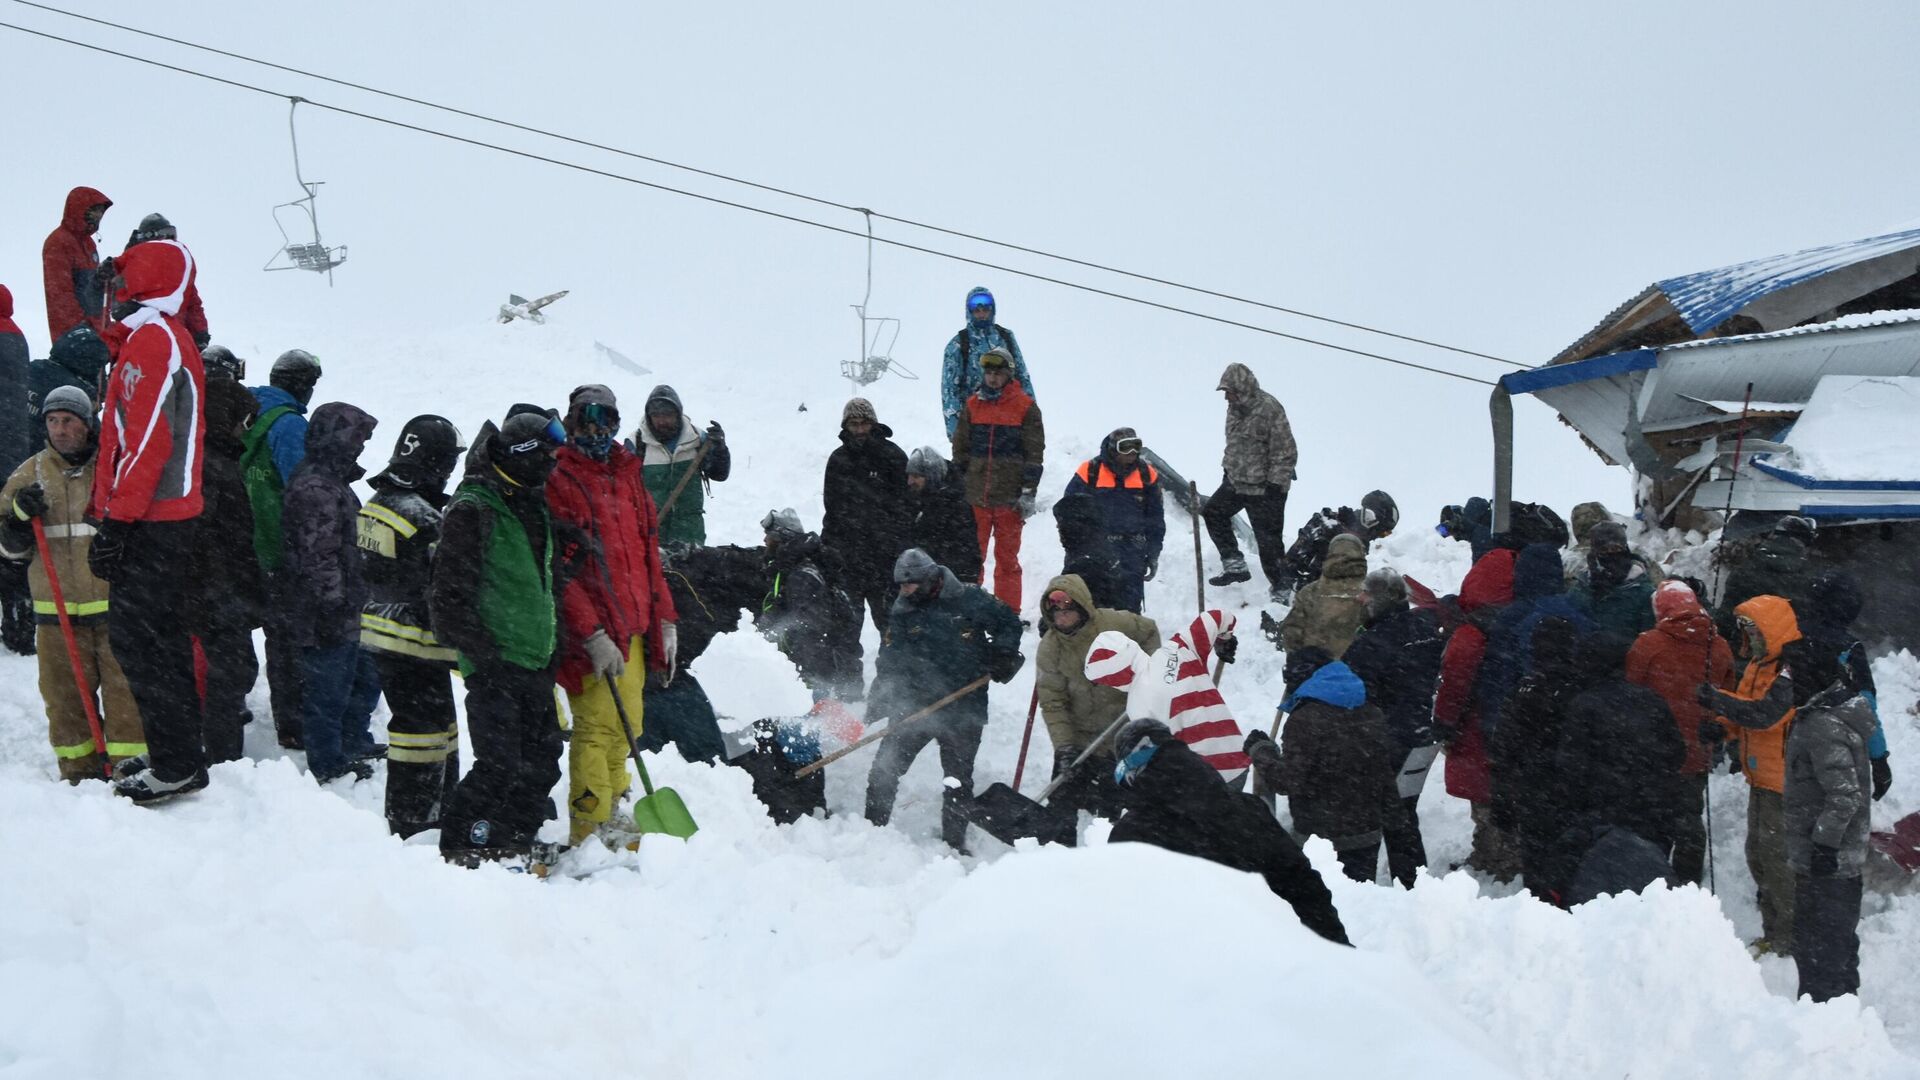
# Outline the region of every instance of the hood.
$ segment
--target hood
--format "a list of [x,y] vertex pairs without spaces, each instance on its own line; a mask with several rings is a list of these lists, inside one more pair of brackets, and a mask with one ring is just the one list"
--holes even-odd
[[1703,606],[1691,587],[1679,580],[1668,580],[1660,584],[1654,591],[1651,602],[1657,620],[1661,621],[1697,613],[1704,613]]
[[1765,651],[1760,661],[1770,661],[1778,658],[1787,645],[1799,640],[1802,635],[1790,603],[1779,596],[1763,595],[1751,599],[1736,607],[1735,616],[1748,618],[1756,625],[1763,636]]
[[1365,544],[1358,538],[1348,533],[1340,533],[1330,541],[1322,572],[1325,578],[1350,580],[1364,579],[1367,573],[1367,552]]
[[1507,549],[1495,549],[1476,562],[1463,581],[1459,596],[1460,609],[1469,614],[1482,608],[1510,603],[1513,598],[1514,568],[1514,553]]
[[330,464],[353,464],[361,454],[378,422],[374,417],[355,406],[341,402],[328,402],[318,407],[312,414],[306,434],[306,448],[308,457]]
[[0,319],[10,319],[14,313],[14,301],[11,291],[5,285],[0,285]]
[[651,407],[656,401],[667,401],[672,405],[676,412],[684,417],[684,410],[682,401],[676,390],[669,385],[662,384],[654,387],[647,397],[643,411],[643,419],[647,408]]
[[295,413],[304,415],[308,408],[289,392],[281,388],[269,385],[263,385],[248,388],[258,402],[261,413],[284,406],[292,408]]
[[[970,329],[974,324],[972,317],[972,301],[976,296],[985,295],[991,300],[992,295],[990,290],[983,286],[976,286],[969,290],[963,313],[967,325]],[[997,319],[997,308],[990,302],[988,306],[990,324]]]
[[131,247],[117,262],[122,284],[115,297],[118,302],[132,301],[167,315],[178,315],[194,276],[194,262],[186,247],[176,241],[152,241]]
[[1250,397],[1260,391],[1260,385],[1256,376],[1245,364],[1236,362],[1228,365],[1224,371],[1215,390],[1231,390],[1244,397]]
[[1125,634],[1115,629],[1101,632],[1094,640],[1084,661],[1083,672],[1090,681],[1115,689],[1126,690],[1132,685],[1137,667],[1146,659],[1139,645]]
[[463,480],[492,484],[498,483],[498,477],[493,468],[492,455],[499,431],[497,423],[487,419],[470,442],[463,469]]
[[1064,574],[1055,577],[1050,581],[1042,594],[1043,599],[1055,591],[1064,591],[1089,619],[1096,609],[1089,588],[1081,576],[1076,574]]
[[1825,573],[1809,590],[1806,617],[1805,621],[1811,625],[1839,628],[1850,627],[1858,618],[1864,606],[1864,598],[1858,585],[1850,574],[1838,570]]
[[208,380],[206,385],[205,404],[206,440],[209,446],[237,457],[243,447],[242,438],[234,433],[244,420],[249,422],[259,414],[259,405],[253,395],[236,383],[226,380]]
[[1521,551],[1514,564],[1512,595],[1515,600],[1526,600],[1563,593],[1565,589],[1564,565],[1558,549],[1548,544],[1531,544]]
[[1320,667],[1310,675],[1281,707],[1290,711],[1303,699],[1318,700],[1339,709],[1354,709],[1366,704],[1365,685],[1353,671],[1341,661],[1335,660]]
[[1768,571],[1777,574],[1791,574],[1801,569],[1807,561],[1808,552],[1805,543],[1796,537],[1777,532],[1768,535],[1755,545],[1751,558]]
[[92,236],[85,222],[85,213],[93,206],[104,203],[111,207],[112,201],[96,189],[82,186],[71,189],[66,198],[61,224],[63,229],[84,237]]
[[[680,397],[675,389],[669,385],[662,384],[654,387],[647,397],[640,415],[636,431],[638,445],[655,444],[669,451],[677,449],[681,441],[689,436],[691,424],[687,417]],[[681,420],[679,429],[671,439],[662,440],[656,436],[649,421],[647,410],[660,400],[670,403]]]
[[1585,547],[1587,541],[1587,534],[1593,525],[1612,519],[1612,515],[1602,503],[1596,501],[1580,503],[1572,509],[1570,519],[1572,539],[1577,546]]

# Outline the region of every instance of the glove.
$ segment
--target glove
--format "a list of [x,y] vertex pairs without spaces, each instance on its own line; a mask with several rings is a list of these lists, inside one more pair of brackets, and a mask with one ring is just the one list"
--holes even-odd
[[106,287],[115,279],[119,272],[114,258],[110,256],[100,260],[95,270],[94,283],[99,291],[105,291]]
[[1701,741],[1709,746],[1714,746],[1724,741],[1726,734],[1724,727],[1717,720],[1709,719],[1701,721],[1697,733]]
[[1243,744],[1243,750],[1249,757],[1253,757],[1257,752],[1265,752],[1267,748],[1273,748],[1271,752],[1277,753],[1277,747],[1271,737],[1264,731],[1256,728],[1248,733]]
[[1708,684],[1703,683],[1696,688],[1695,701],[1703,707],[1717,711],[1716,707],[1718,703],[1719,693],[1715,688]]
[[621,677],[626,669],[626,658],[603,629],[598,629],[583,642],[591,667],[600,678],[610,683]]
[[131,523],[110,519],[98,523],[95,534],[90,545],[88,558],[89,568],[96,578],[109,583],[114,581],[125,556],[127,544],[132,527]]
[[673,622],[663,622],[661,626],[662,647],[664,652],[665,670],[663,685],[670,685],[675,673],[677,661],[677,624]]
[[1872,800],[1877,801],[1882,799],[1890,789],[1893,779],[1889,760],[1886,756],[1870,761],[1872,776]]
[[1082,751],[1082,748],[1071,746],[1056,747],[1054,754],[1053,777],[1057,778],[1068,772]]
[[1813,845],[1810,866],[1810,875],[1814,877],[1834,877],[1838,871],[1838,848],[1817,843]]
[[1152,581],[1157,573],[1157,557],[1147,559],[1142,581]]
[[1237,651],[1237,637],[1232,634],[1224,634],[1214,641],[1214,652],[1223,664],[1231,664],[1235,662]]
[[1019,651],[1009,651],[996,653],[989,662],[989,673],[992,681],[1003,684],[1010,682],[1023,666],[1024,657]]
[[718,444],[724,444],[726,440],[724,431],[717,421],[710,421],[705,433],[707,438],[712,442]]
[[43,487],[37,482],[33,482],[17,492],[12,503],[12,510],[16,518],[23,521],[44,516],[48,508],[48,503]]
[[1032,489],[1025,489],[1021,494],[1017,503],[1017,507],[1019,515],[1023,521],[1032,517],[1036,510],[1036,492]]

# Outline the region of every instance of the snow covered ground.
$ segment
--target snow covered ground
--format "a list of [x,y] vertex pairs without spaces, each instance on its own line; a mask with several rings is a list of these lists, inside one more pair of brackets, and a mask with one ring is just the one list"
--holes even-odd
[[[1083,1076],[1838,1077],[1920,1075],[1919,900],[1869,897],[1862,1001],[1794,1002],[1791,964],[1745,954],[1758,922],[1740,852],[1745,791],[1734,777],[1712,787],[1719,898],[1692,887],[1557,911],[1459,872],[1422,879],[1413,891],[1347,883],[1323,841],[1309,845],[1359,949],[1337,950],[1304,931],[1257,882],[1190,859],[1093,843],[1080,850],[1008,849],[976,834],[977,858],[953,859],[938,841],[938,763],[927,754],[906,778],[894,827],[874,830],[858,814],[868,755],[828,769],[831,817],[777,829],[757,807],[743,773],[663,757],[653,775],[681,792],[703,827],[691,841],[649,840],[640,852],[601,855],[579,881],[448,868],[430,845],[385,835],[378,784],[319,790],[256,722],[247,761],[220,766],[202,796],[154,811],[53,782],[31,659],[0,657],[0,1068],[7,1076],[579,1076]],[[359,341],[337,328],[222,338],[259,364],[295,340],[328,362],[317,400],[353,400],[382,419],[366,464],[382,461],[401,422],[414,412],[443,411],[470,434],[516,399],[558,404],[578,382],[608,381],[634,414],[651,381],[621,376],[561,317],[547,327],[473,325],[435,337]],[[708,501],[710,540],[753,543],[767,508],[791,504],[817,528],[820,474],[847,387],[798,369],[683,367],[640,356],[679,388],[695,419],[719,418],[734,440],[735,473]],[[721,639],[696,668],[730,727],[805,709],[807,695],[773,648],[747,633]],[[1041,385],[1051,431],[1047,490],[1116,423],[1167,420],[1125,388],[1051,394]],[[1279,696],[1279,657],[1255,630],[1259,593],[1246,587],[1208,593],[1247,623],[1241,658],[1222,686],[1247,723],[1266,723]],[[1457,587],[1468,553],[1427,529],[1438,506],[1413,504],[1377,556],[1443,592]],[[1920,756],[1914,713],[1920,665],[1905,653],[1877,664],[1896,769]],[[1149,586],[1149,612],[1171,631],[1194,611],[1188,519],[1174,511],[1163,576]],[[940,441],[931,385],[885,381],[870,394],[905,448]],[[1030,674],[994,692],[979,785],[1011,777]],[[1467,852],[1467,810],[1433,782],[1422,809],[1431,860],[1442,871]],[[1035,596],[1059,557],[1044,515],[1027,535],[1027,596]],[[1920,807],[1920,785],[1902,773],[1876,821]],[[1364,476],[1332,475],[1326,485],[1365,491]],[[1033,755],[1049,760],[1042,726]]]

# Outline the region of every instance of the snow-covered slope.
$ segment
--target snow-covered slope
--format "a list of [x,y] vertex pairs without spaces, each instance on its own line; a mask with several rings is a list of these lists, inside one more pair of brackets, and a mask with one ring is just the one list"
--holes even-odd
[[[703,827],[690,842],[649,841],[640,852],[599,856],[581,881],[447,868],[430,845],[386,837],[375,783],[323,792],[278,751],[264,722],[249,731],[251,761],[220,766],[204,795],[152,812],[52,780],[31,659],[0,657],[0,1069],[13,1076],[570,1076],[1172,1076],[1878,1077],[1916,1074],[1915,901],[1869,900],[1864,995],[1891,1019],[1850,999],[1819,1006],[1792,1001],[1789,964],[1748,960],[1740,942],[1758,929],[1738,848],[1745,796],[1733,777],[1713,787],[1720,900],[1692,888],[1556,911],[1456,872],[1408,891],[1347,883],[1323,841],[1309,845],[1359,949],[1326,947],[1253,880],[1157,851],[1106,848],[1095,825],[1083,850],[1010,850],[978,836],[978,859],[952,859],[937,839],[938,763],[928,754],[907,777],[895,826],[874,830],[859,818],[867,756],[828,769],[831,818],[776,829],[758,809],[740,772],[662,758],[654,776],[681,791]],[[560,318],[547,327],[477,325],[396,342],[323,329],[227,338],[256,361],[297,340],[328,362],[318,398],[355,401],[382,419],[366,464],[382,461],[400,424],[413,412],[443,411],[470,433],[518,399],[557,404],[576,383],[605,380],[634,409],[651,384],[620,375]],[[734,442],[735,473],[708,501],[711,540],[754,543],[766,508],[790,504],[817,528],[820,475],[846,385],[799,369],[678,368],[647,357],[699,420],[720,418]],[[749,633],[721,639],[696,668],[730,726],[803,710],[808,699],[783,658]],[[1377,556],[1443,591],[1458,585],[1467,551],[1423,529],[1437,506],[1404,506],[1409,527],[1376,548]],[[1222,690],[1247,723],[1267,723],[1279,694],[1279,658],[1251,626]],[[1049,491],[1093,445],[1112,400],[1046,394],[1041,402],[1062,419],[1048,457]],[[1192,616],[1189,521],[1175,511],[1163,576],[1149,586],[1148,612],[1171,629]],[[938,413],[929,385],[887,382],[871,394],[903,447],[938,442]],[[994,690],[978,783],[1011,776],[1029,680]],[[1879,664],[1896,765],[1911,746],[1920,667],[1905,655]],[[1466,811],[1434,782],[1422,810],[1432,861],[1443,869],[1466,854]],[[1048,517],[1038,517],[1026,543],[1030,599],[1060,559]],[[1244,621],[1258,619],[1255,590],[1208,591]],[[1904,777],[1880,816],[1920,803]]]

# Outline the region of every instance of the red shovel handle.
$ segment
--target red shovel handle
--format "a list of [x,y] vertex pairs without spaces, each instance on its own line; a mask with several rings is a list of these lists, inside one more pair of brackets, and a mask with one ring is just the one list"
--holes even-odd
[[1026,718],[1024,731],[1012,786],[1014,791],[1018,793],[1022,781],[1038,704],[1038,676],[1036,672],[1036,679]]
[[41,519],[35,517],[30,519],[40,560],[47,576],[49,588],[75,681],[77,690],[87,717],[96,750],[102,757],[104,774],[111,776],[111,765],[106,761],[107,751],[103,731],[94,696],[87,683],[67,607]]

